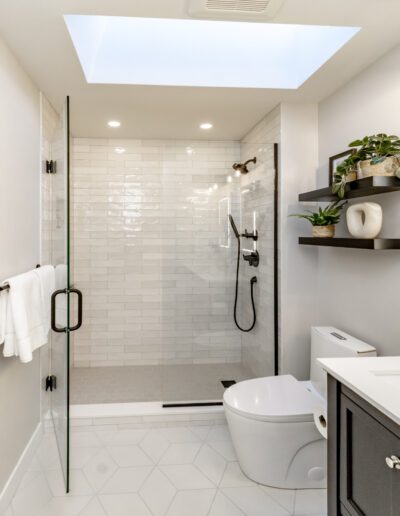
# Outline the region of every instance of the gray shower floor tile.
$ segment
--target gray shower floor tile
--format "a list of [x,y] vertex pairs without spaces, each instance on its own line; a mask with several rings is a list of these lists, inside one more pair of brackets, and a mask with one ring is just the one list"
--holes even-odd
[[220,400],[221,401],[224,390],[220,380],[232,380],[241,381],[252,377],[242,364],[186,364],[182,365],[132,366],[77,368],[71,368],[71,387],[70,400],[72,404],[118,403],[125,402]]

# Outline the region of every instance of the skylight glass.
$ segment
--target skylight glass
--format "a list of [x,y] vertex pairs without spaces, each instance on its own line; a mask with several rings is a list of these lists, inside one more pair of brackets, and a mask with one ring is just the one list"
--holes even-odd
[[169,19],[73,15],[64,15],[66,23],[88,83],[216,87],[297,89],[361,29],[354,27],[321,26],[196,20],[188,19]]

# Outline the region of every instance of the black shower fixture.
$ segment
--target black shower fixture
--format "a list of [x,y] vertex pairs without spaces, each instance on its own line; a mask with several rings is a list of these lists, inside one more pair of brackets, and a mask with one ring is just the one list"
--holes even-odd
[[[253,314],[253,321],[250,327],[246,329],[240,326],[237,319],[237,308],[239,288],[239,272],[241,248],[240,237],[251,238],[255,241],[259,238],[256,229],[253,233],[249,233],[246,229],[244,234],[240,234],[238,230],[231,214],[229,214],[229,220],[233,231],[237,240],[237,256],[236,279],[235,293],[234,310],[234,320],[237,328],[243,332],[250,332],[254,327],[256,323],[256,312],[254,300],[254,284],[257,283],[257,277],[253,276],[250,281],[250,292]],[[256,250],[247,255],[243,255],[244,260],[248,262],[250,266],[258,267],[259,263],[259,252]]]
[[234,163],[232,167],[235,171],[239,171],[242,174],[247,174],[249,171],[247,166],[249,163],[253,163],[256,164],[257,160],[257,158],[255,157],[251,159],[250,159],[243,163]]

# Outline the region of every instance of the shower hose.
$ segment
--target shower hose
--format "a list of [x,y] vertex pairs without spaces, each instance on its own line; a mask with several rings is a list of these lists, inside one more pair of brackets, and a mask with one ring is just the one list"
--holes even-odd
[[240,240],[238,237],[237,241],[238,249],[237,259],[236,280],[235,294],[234,311],[234,320],[237,327],[240,331],[245,332],[250,332],[254,327],[256,323],[256,312],[254,300],[254,293],[253,291],[254,285],[257,281],[257,279],[254,275],[250,280],[251,298],[253,313],[253,321],[250,327],[247,329],[242,328],[239,324],[237,320],[237,309],[238,293],[239,279],[240,257],[241,248],[240,244]]

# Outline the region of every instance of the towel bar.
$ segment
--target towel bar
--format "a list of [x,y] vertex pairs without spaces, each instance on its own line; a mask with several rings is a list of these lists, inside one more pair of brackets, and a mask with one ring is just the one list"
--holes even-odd
[[[10,289],[10,285],[7,284],[3,286],[0,286],[0,292],[3,291],[9,290]],[[40,266],[40,264],[38,264],[37,263],[36,268],[39,268]]]

